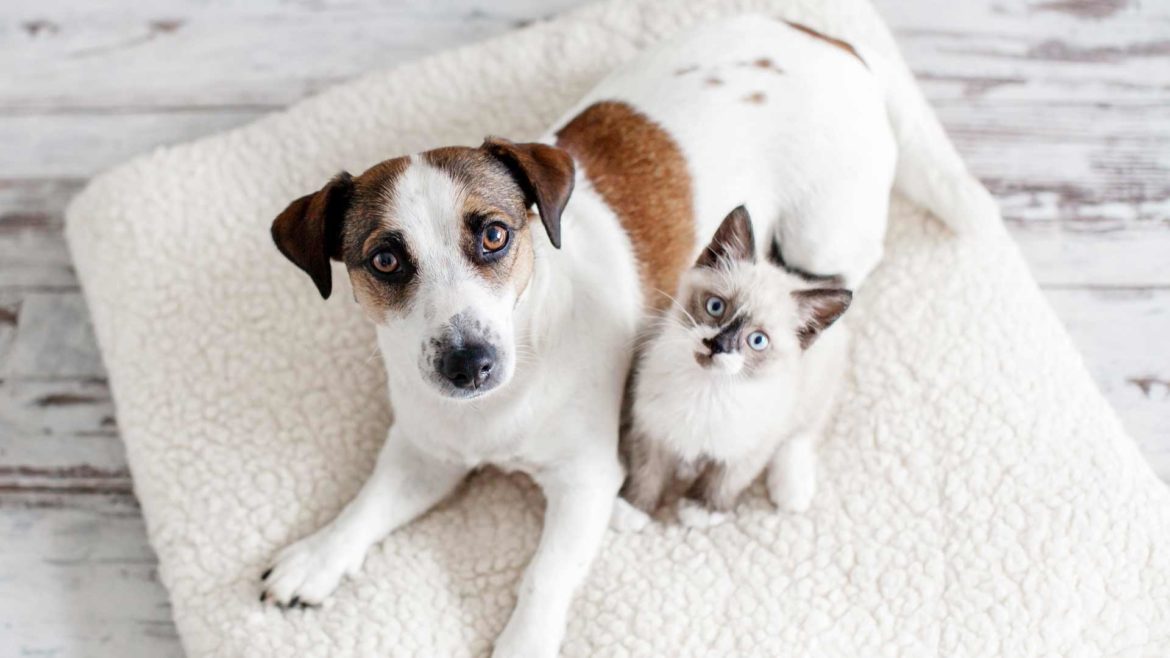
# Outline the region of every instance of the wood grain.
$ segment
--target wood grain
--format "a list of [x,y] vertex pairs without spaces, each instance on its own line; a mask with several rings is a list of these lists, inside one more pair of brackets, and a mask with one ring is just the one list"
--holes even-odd
[[[169,0],[159,3],[9,0],[0,4],[0,240],[0,584],[0,656],[181,656],[132,492],[109,392],[61,231],[63,208],[89,176],[146,150],[241,125],[340,80],[513,29],[581,4],[580,0],[429,1]],[[1024,256],[1085,357],[1086,365],[1161,477],[1170,481],[1170,359],[1164,346],[1170,321],[1170,2],[1147,0],[876,0],[927,94],[973,170],[993,190]]]

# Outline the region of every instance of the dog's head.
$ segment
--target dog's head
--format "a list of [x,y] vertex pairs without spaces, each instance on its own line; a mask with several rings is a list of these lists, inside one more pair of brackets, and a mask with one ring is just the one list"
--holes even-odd
[[573,189],[574,165],[569,154],[553,146],[488,138],[480,148],[450,147],[385,161],[354,178],[343,172],[315,193],[296,199],[274,221],[271,234],[281,252],[311,277],[323,297],[328,298],[332,289],[330,259],[345,262],[355,297],[369,318],[389,334],[382,343],[402,369],[416,363],[420,378],[444,397],[471,399],[508,384],[515,371],[518,348],[512,315],[530,280],[534,265],[534,241],[546,239],[533,225],[536,206],[551,244],[560,247],[560,217]]

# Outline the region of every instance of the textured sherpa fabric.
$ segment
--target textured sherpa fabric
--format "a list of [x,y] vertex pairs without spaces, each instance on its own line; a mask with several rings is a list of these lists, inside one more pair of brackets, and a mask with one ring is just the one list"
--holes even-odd
[[[595,6],[504,38],[359,79],[240,130],[150,154],[97,179],[68,212],[68,235],[107,365],[136,489],[184,645],[192,656],[483,656],[508,616],[519,576],[537,541],[542,509],[540,493],[523,477],[481,472],[446,503],[372,549],[359,576],[345,581],[323,609],[281,612],[258,603],[258,575],[276,550],[330,520],[366,477],[391,416],[372,332],[345,288],[323,303],[310,281],[277,253],[268,236],[269,223],[286,204],[344,167],[355,172],[385,157],[444,144],[477,144],[485,134],[534,137],[613,66],[683,26],[748,7],[804,22],[900,59],[873,9],[862,0],[725,2],[639,0]],[[756,489],[729,524],[706,531],[656,527],[638,535],[611,532],[571,612],[564,655],[1055,656],[1170,656],[1170,499],[1093,385],[1077,353],[1003,230],[981,240],[957,240],[915,210],[895,200],[887,256],[848,314],[856,335],[852,371],[822,455],[822,489],[807,515],[777,514]]]

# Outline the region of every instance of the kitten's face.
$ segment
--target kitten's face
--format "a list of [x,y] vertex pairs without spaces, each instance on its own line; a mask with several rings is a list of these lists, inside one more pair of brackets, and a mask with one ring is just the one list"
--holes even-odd
[[787,294],[792,287],[785,274],[766,264],[737,262],[721,268],[695,267],[683,278],[681,301],[686,308],[674,308],[675,319],[669,325],[685,335],[690,344],[680,343],[690,351],[694,361],[700,368],[728,375],[756,376],[768,373],[785,360],[799,356],[801,349],[795,333],[798,321],[796,305]]
[[677,363],[690,359],[700,370],[720,375],[750,378],[768,375],[781,370],[811,346],[821,331],[833,323],[849,305],[851,292],[839,289],[808,289],[804,281],[774,264],[756,261],[752,227],[746,211],[741,206],[728,215],[695,265],[682,277],[678,302],[670,311],[654,344],[655,351]]

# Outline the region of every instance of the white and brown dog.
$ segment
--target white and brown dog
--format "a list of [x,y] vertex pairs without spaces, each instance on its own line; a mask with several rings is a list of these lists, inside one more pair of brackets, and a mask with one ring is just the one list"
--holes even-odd
[[330,259],[345,262],[355,297],[377,330],[396,416],[371,477],[332,523],[281,551],[265,575],[262,599],[280,605],[317,604],[361,565],[369,546],[441,501],[474,467],[489,464],[529,473],[543,489],[547,502],[542,538],[521,583],[514,612],[495,645],[495,655],[533,657],[557,654],[574,591],[584,579],[606,528],[622,478],[617,446],[622,398],[636,333],[654,309],[661,309],[717,223],[731,208],[746,203],[761,235],[779,235],[788,267],[857,284],[880,260],[891,183],[955,227],[975,226],[992,201],[966,171],[912,86],[883,78],[878,63],[844,43],[809,29],[762,17],[741,17],[712,23],[646,52],[605,80],[535,144],[489,138],[482,146],[442,148],[384,162],[355,177],[342,173],[316,192],[294,201],[275,221],[271,231],[280,250],[311,277],[324,297],[332,291]]

